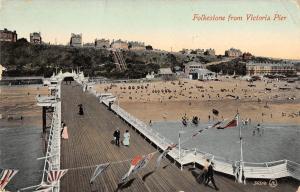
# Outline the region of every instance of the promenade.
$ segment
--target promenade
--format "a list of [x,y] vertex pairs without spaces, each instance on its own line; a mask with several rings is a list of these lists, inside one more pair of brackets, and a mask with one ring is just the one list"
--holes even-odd
[[[148,154],[157,150],[153,146],[131,128],[116,115],[111,112],[103,105],[99,103],[96,97],[88,93],[83,93],[81,88],[78,84],[66,85],[62,84],[62,120],[68,125],[69,136],[69,140],[62,140],[61,153],[61,169],[70,169],[61,181],[61,191],[82,191],[118,191],[118,184],[122,176],[129,170],[129,162],[113,164],[95,180],[94,184],[90,186],[89,181],[95,167],[77,169],[83,167],[109,162],[121,161],[132,158],[136,155]],[[168,160],[163,160],[160,169],[154,172],[156,158],[159,154],[157,152],[146,168],[134,175],[131,175],[128,183],[121,188],[119,190],[124,191],[208,191],[215,191],[213,188],[202,185],[196,182],[195,177],[197,170],[192,171],[186,167],[182,172],[178,167]],[[264,191],[296,191],[297,185],[293,180],[284,179],[278,180],[278,187],[272,188],[267,185],[263,186],[253,185],[253,181],[249,181],[247,185],[243,185],[235,183],[233,178],[218,174],[215,174],[216,183],[221,191],[251,191],[255,192]],[[127,128],[131,134],[131,140],[129,148],[121,146],[120,148],[112,144],[113,132],[118,126],[123,134]],[[78,104],[83,104],[85,115],[80,117],[78,114]]]

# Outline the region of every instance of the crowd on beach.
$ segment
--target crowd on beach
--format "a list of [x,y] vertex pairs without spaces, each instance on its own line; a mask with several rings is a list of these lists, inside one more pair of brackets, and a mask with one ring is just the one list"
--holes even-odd
[[[183,79],[172,81],[129,83],[99,84],[94,86],[97,91],[111,93],[117,97],[121,106],[137,117],[147,122],[151,119],[154,120],[179,120],[183,113],[189,113],[190,116],[196,113],[202,119],[206,119],[208,111],[211,111],[211,106],[217,106],[219,111],[223,112],[223,116],[227,117],[233,114],[227,114],[224,112],[232,112],[233,105],[235,107],[234,111],[239,110],[245,116],[259,122],[267,121],[270,122],[298,122],[300,115],[299,107],[300,109],[299,87],[298,82],[290,83],[285,81],[271,80],[267,79],[258,81],[250,82],[245,80],[229,78],[229,79],[220,77],[218,81],[202,81]],[[153,114],[155,106],[160,116]],[[139,113],[142,107],[145,115]],[[193,114],[188,112],[192,110]]]
[[297,83],[291,84],[282,81],[268,80],[253,82],[249,82],[244,80],[228,79],[221,79],[217,81],[200,81],[184,79],[182,79],[175,81],[144,82],[138,83],[99,84],[96,88],[96,90],[104,92],[109,92],[119,96],[120,101],[126,101],[130,100],[135,101],[158,101],[162,102],[166,101],[195,100],[212,100],[241,99],[249,101],[257,101],[259,102],[277,100],[295,100],[298,92],[296,89]]

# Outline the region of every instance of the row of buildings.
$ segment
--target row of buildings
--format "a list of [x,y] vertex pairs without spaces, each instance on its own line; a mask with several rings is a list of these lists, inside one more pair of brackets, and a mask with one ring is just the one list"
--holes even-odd
[[253,76],[258,75],[277,75],[281,74],[284,75],[291,74],[295,74],[297,73],[295,65],[290,63],[258,63],[250,62],[246,64],[246,71],[247,75]]
[[[0,41],[11,42],[16,42],[18,38],[17,39],[17,35],[16,31],[12,31],[8,30],[5,28],[2,30],[0,30]],[[43,43],[42,42],[42,40],[41,33],[39,32],[32,32],[34,33],[30,33],[30,43],[39,44]]]
[[[209,80],[213,80],[217,78],[217,74],[207,69],[206,68],[205,64],[193,61],[192,61],[185,64],[184,65],[183,72],[180,67],[180,69],[176,69],[176,67],[174,67],[175,73],[172,72],[171,68],[160,68],[158,75],[160,77],[163,79],[165,79],[169,80],[173,79],[177,76],[195,80],[204,80],[202,81]],[[145,77],[148,79],[154,78],[154,74],[149,74]]]
[[208,49],[193,49],[195,50],[191,49],[182,49],[180,52],[183,54],[191,54],[204,55],[215,56],[215,50],[210,48]]
[[[183,72],[178,71],[174,68],[176,72],[177,73],[172,72],[171,68],[161,68],[158,75],[163,78],[166,79],[170,79],[176,75],[179,75],[183,77],[195,80],[213,80],[217,78],[217,73],[211,71],[207,69],[206,68],[205,64],[193,61],[190,62],[185,64],[184,63],[184,67]],[[252,76],[275,75],[293,75],[297,73],[296,69],[294,65],[289,63],[256,63],[250,62],[246,64],[247,75]],[[148,79],[150,77],[149,73],[148,75]],[[153,74],[152,75],[154,78]]]
[[[145,50],[146,48],[144,42],[132,41],[122,41],[121,39],[114,41],[114,39],[111,43],[110,40],[106,39],[95,39],[94,43],[87,43],[83,44],[82,41],[82,34],[76,34],[72,33],[71,36],[69,44],[72,47],[84,47],[105,48],[109,48],[127,50],[131,49],[132,50]],[[0,30],[0,41],[15,42],[17,41],[17,35],[16,31],[12,31],[8,30],[5,28],[4,30]],[[210,48],[210,49],[203,50],[205,49],[194,49],[196,50],[188,49],[183,49],[180,53],[187,54],[200,54],[212,56],[215,56],[215,50]],[[37,44],[42,44],[42,37],[40,32],[32,32],[34,33],[30,33],[30,43]],[[239,49],[231,48],[230,49],[225,51],[225,56],[230,57],[237,57],[244,56],[242,52]],[[249,57],[249,53],[245,54],[244,52],[245,56]]]
[[[215,50],[213,49],[182,49],[180,52],[183,54],[189,54],[204,55],[215,56]],[[245,59],[249,59],[253,56],[249,53],[243,53],[241,50],[233,48],[231,48],[225,51],[225,56],[228,57],[243,57]]]
[[[76,34],[72,33],[71,36],[69,44],[72,47],[84,47],[105,48],[109,48],[127,50],[131,49],[132,50],[145,50],[146,48],[145,44],[142,42],[135,41],[131,41],[127,42],[128,41],[122,41],[121,39],[114,41],[114,39],[111,43],[110,40],[106,39],[95,39],[95,43],[87,43],[83,44],[82,41],[82,34]],[[18,38],[17,39],[17,35],[16,31],[12,31],[8,30],[6,28],[2,30],[0,30],[0,41],[11,42],[16,42]],[[34,33],[30,33],[30,43],[37,44],[42,44],[42,37],[40,32],[32,32]]]
[[125,50],[130,50],[128,49],[135,50],[146,50],[146,46],[145,46],[144,42],[132,41],[122,41],[121,39],[114,41],[114,39],[111,43],[110,40],[106,39],[95,39],[94,43],[87,43],[83,44],[82,41],[82,34],[76,34],[72,33],[71,35],[70,44],[71,47],[85,47],[104,48],[109,48]]

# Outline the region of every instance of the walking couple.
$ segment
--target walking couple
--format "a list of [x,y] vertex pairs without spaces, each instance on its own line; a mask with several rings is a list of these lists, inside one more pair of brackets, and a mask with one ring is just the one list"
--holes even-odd
[[208,185],[210,181],[218,192],[219,188],[216,186],[213,174],[214,172],[213,167],[214,169],[214,164],[212,161],[211,163],[209,159],[206,159],[205,163],[204,164],[203,171],[202,175],[198,176],[201,178],[198,178],[200,183],[204,183],[206,187],[207,185],[208,187]]
[[[128,146],[129,148],[130,140],[130,135],[129,130],[126,130],[124,134],[123,135],[124,139],[123,140],[123,144],[124,146]],[[115,143],[117,146],[120,146],[120,136],[121,134],[119,129],[117,127],[117,131],[116,129],[113,135]]]

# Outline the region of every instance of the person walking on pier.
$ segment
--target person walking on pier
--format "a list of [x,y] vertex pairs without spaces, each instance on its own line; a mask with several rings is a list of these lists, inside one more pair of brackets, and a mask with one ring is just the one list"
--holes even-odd
[[130,135],[129,130],[126,130],[126,131],[123,136],[124,136],[123,144],[124,146],[128,146],[129,148],[130,140]]
[[203,167],[203,171],[201,175],[199,176],[198,180],[200,184],[205,183],[207,176],[208,168],[210,164],[210,160],[209,159],[205,159],[207,160],[205,161]]
[[61,137],[63,133],[63,130],[66,124],[62,121],[61,124]]
[[79,106],[79,115],[84,115],[84,113],[83,109],[82,104],[77,105]]
[[120,138],[120,131],[117,127],[117,130],[115,130],[114,134],[113,134],[115,142],[116,145],[119,146],[120,146],[119,142]]
[[212,182],[213,185],[218,192],[219,188],[216,186],[213,174],[214,171],[213,168],[214,163],[212,161],[208,168],[207,176],[206,177],[205,186],[208,186],[209,182]]

